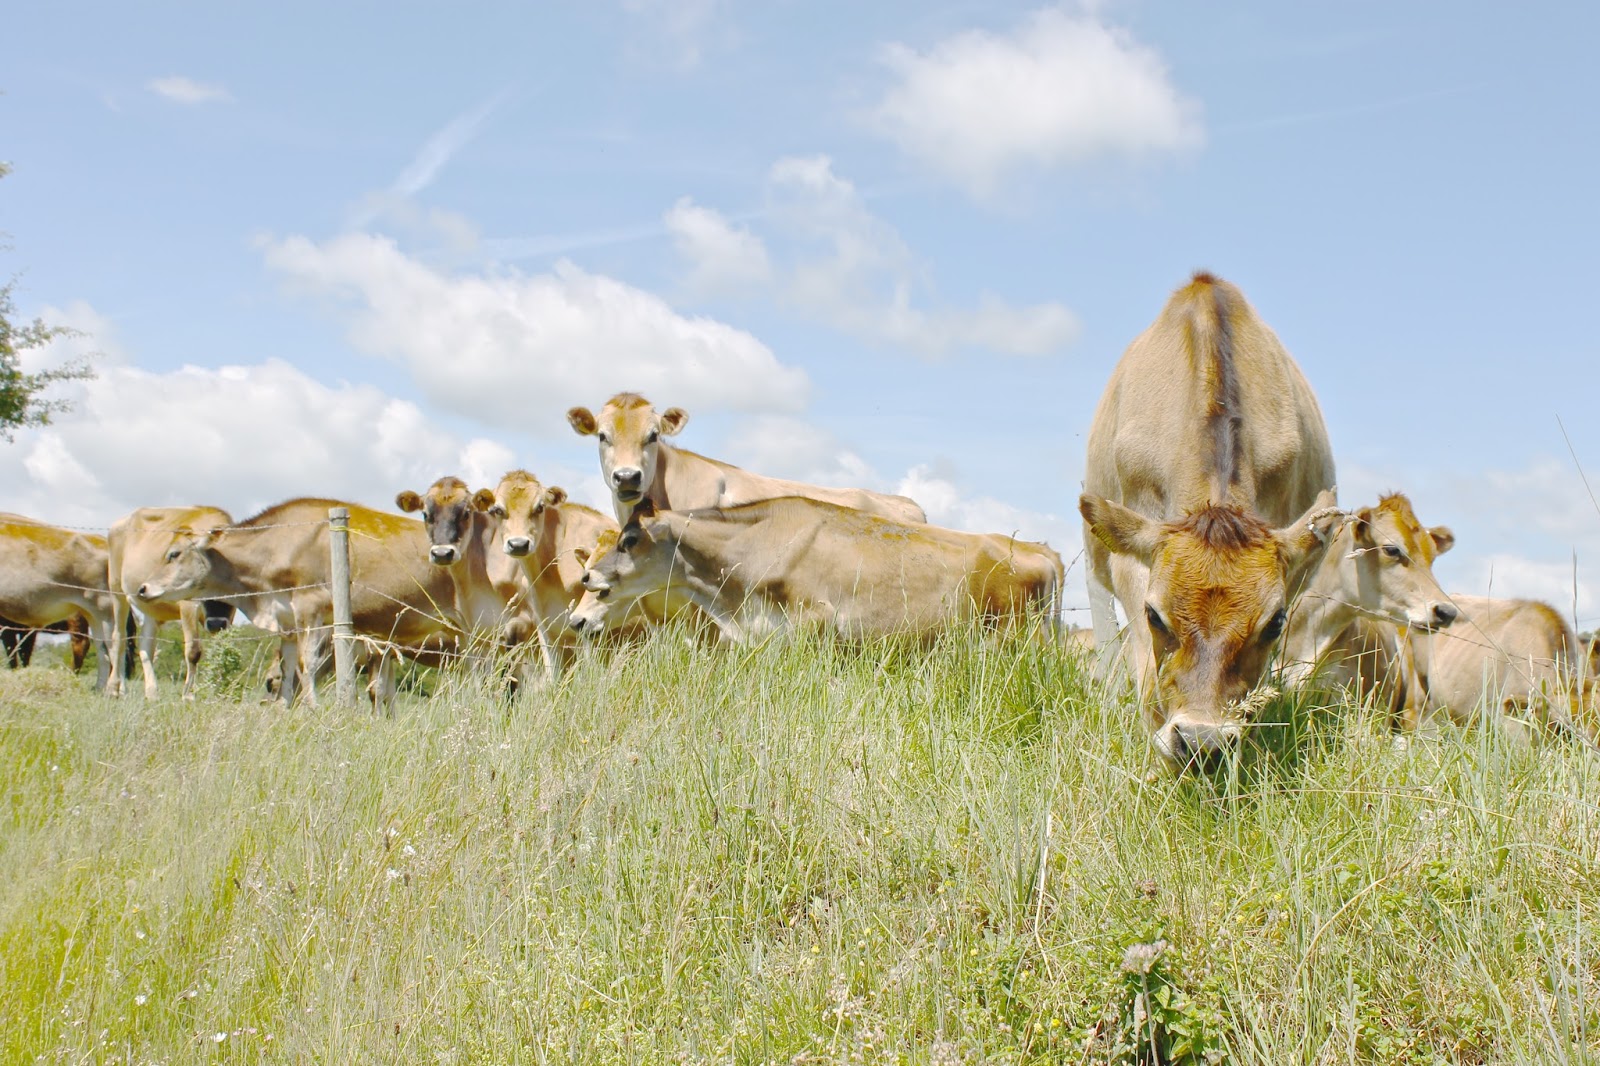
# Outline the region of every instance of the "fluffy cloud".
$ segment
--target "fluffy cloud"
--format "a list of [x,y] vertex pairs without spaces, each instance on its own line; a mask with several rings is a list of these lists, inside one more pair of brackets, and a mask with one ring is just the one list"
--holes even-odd
[[683,197],[664,215],[664,222],[679,252],[692,266],[686,283],[691,292],[706,294],[768,282],[773,274],[765,244],[747,228],[736,226],[718,212],[696,205],[689,197]]
[[185,77],[176,75],[149,80],[145,87],[157,95],[171,101],[187,105],[195,105],[214,102],[227,102],[233,99],[228,90],[219,84],[204,83]]
[[618,390],[673,394],[682,404],[703,410],[790,411],[804,409],[809,385],[804,371],[784,365],[754,336],[706,317],[683,317],[654,295],[562,261],[549,273],[528,277],[514,271],[450,277],[404,254],[391,240],[365,234],[347,234],[320,244],[298,236],[264,244],[266,262],[299,290],[326,300],[347,328],[351,343],[361,351],[403,365],[436,404],[484,423],[535,433],[565,434],[562,412],[573,404],[595,405]]
[[839,330],[870,342],[902,348],[936,358],[958,349],[981,349],[1025,356],[1054,352],[1074,340],[1080,328],[1075,314],[1056,302],[1016,308],[993,294],[982,294],[976,309],[919,308],[919,291],[927,288],[926,271],[893,227],[872,213],[853,183],[837,175],[828,156],[780,158],[769,173],[766,222],[787,253],[782,268],[772,267],[766,242],[746,228],[737,228],[717,211],[681,199],[664,219],[690,269],[686,284],[704,293],[766,282],[774,297]]
[[135,507],[201,502],[218,504],[241,516],[277,500],[302,495],[327,495],[387,508],[398,489],[422,487],[444,473],[454,472],[477,484],[489,483],[516,463],[508,448],[484,439],[465,440],[436,428],[419,408],[368,386],[320,384],[286,363],[272,361],[255,366],[187,367],[165,374],[123,365],[101,365],[97,379],[72,385],[73,410],[47,428],[20,432],[13,447],[21,462],[0,465],[0,489],[9,509],[61,524],[101,527]]
[[1106,24],[1091,8],[1078,13],[1056,6],[1035,12],[1009,35],[973,30],[955,35],[922,52],[900,43],[885,47],[882,58],[895,80],[870,115],[871,124],[908,154],[981,197],[991,197],[1007,174],[1024,169],[1044,169],[1107,157],[1138,158],[1196,148],[1204,139],[1199,105],[1173,88],[1162,56],[1118,27]]

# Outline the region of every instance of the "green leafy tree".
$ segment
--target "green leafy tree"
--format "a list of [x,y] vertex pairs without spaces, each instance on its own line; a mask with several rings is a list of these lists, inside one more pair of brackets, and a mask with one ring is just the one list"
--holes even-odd
[[[57,338],[75,335],[75,331],[59,326],[52,326],[37,318],[30,322],[17,322],[13,294],[15,280],[0,285],[0,438],[10,442],[17,428],[49,424],[52,415],[70,409],[69,401],[45,396],[45,392],[54,383],[92,378],[94,373],[85,360],[75,360],[61,366],[29,373],[22,369],[22,354],[42,347]],[[9,166],[0,162],[0,178],[9,172]]]

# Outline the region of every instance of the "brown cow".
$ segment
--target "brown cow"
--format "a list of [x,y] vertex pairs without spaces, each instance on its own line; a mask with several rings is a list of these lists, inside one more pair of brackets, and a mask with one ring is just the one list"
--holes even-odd
[[8,668],[17,669],[29,666],[39,632],[69,634],[71,666],[74,673],[80,672],[91,645],[88,619],[80,613],[67,620],[42,627],[33,627],[20,625],[8,619],[0,618],[0,647]]
[[727,639],[741,643],[798,624],[819,624],[853,640],[900,635],[928,637],[956,622],[974,618],[990,624],[1018,622],[1034,610],[1041,614],[1055,609],[1062,572],[1059,557],[1043,545],[1025,545],[1003,536],[959,532],[926,525],[900,523],[851,508],[802,497],[785,497],[732,507],[655,514],[645,507],[623,532],[616,549],[593,561],[583,580],[587,590],[572,614],[572,626],[585,633],[600,630],[638,599],[676,585],[715,621]]
[[1528,726],[1519,716],[1530,716],[1538,725],[1566,733],[1583,733],[1572,722],[1573,697],[1582,697],[1585,653],[1570,625],[1554,607],[1540,601],[1520,599],[1502,600],[1458,594],[1452,598],[1462,616],[1447,632],[1411,634],[1411,648],[1422,689],[1410,693],[1402,724],[1414,728],[1434,714],[1443,713],[1458,724],[1469,724],[1485,713],[1516,739],[1528,739]]
[[1370,691],[1376,680],[1353,671],[1360,661],[1343,668],[1335,661],[1347,655],[1352,645],[1363,648],[1384,637],[1346,632],[1360,623],[1384,621],[1396,626],[1428,630],[1449,625],[1458,614],[1432,573],[1433,561],[1455,543],[1453,535],[1447,527],[1424,528],[1404,494],[1388,494],[1375,505],[1352,513],[1335,528],[1321,564],[1312,572],[1291,611],[1282,649],[1283,681],[1299,685],[1321,669],[1325,681],[1353,682],[1364,691]]
[[1155,750],[1176,768],[1212,763],[1242,735],[1236,704],[1262,680],[1272,649],[1286,626],[1288,607],[1303,578],[1321,561],[1334,521],[1334,465],[1323,419],[1311,388],[1291,357],[1234,286],[1201,272],[1171,298],[1155,322],[1129,346],[1114,370],[1090,427],[1083,497],[1090,603],[1098,647],[1108,649],[1116,635],[1111,589],[1129,619],[1127,646]]
[[141,601],[170,601],[219,597],[229,598],[257,627],[280,635],[285,666],[280,698],[291,703],[302,681],[307,700],[314,703],[317,669],[328,653],[332,625],[328,509],[342,505],[350,511],[351,600],[354,630],[378,650],[373,692],[374,702],[387,708],[393,699],[392,652],[431,652],[453,643],[459,632],[452,619],[454,591],[448,572],[426,561],[430,543],[426,528],[415,520],[332,499],[300,498],[278,504],[244,521],[180,538],[160,570],[136,591]]
[[103,536],[53,527],[19,515],[0,514],[0,616],[26,628],[42,628],[83,615],[90,619],[91,633],[97,649],[97,688],[105,688],[110,670],[109,644],[114,622],[114,597],[107,586],[107,541]]
[[430,543],[426,559],[449,572],[454,591],[452,605],[455,624],[474,639],[496,649],[513,649],[538,635],[529,597],[529,582],[522,566],[502,551],[502,517],[492,512],[496,495],[486,488],[473,493],[464,481],[449,475],[436,481],[422,495],[409,490],[397,494],[396,504],[403,513],[421,513]]
[[658,413],[646,398],[626,391],[613,396],[596,416],[586,407],[570,408],[567,420],[578,434],[598,437],[602,474],[612,495],[618,523],[626,523],[637,506],[647,499],[657,511],[726,507],[784,496],[798,496],[825,501],[905,522],[925,523],[927,517],[920,506],[907,497],[851,488],[830,488],[763,476],[667,444],[662,438],[680,433],[690,416],[677,406]]
[[[138,656],[142,669],[145,698],[154,700],[159,692],[154,667],[155,640],[160,623],[179,620],[184,641],[185,677],[182,692],[184,699],[193,699],[198,664],[202,656],[201,634],[209,627],[207,606],[197,600],[171,604],[139,599],[136,592],[149,576],[157,572],[181,538],[192,538],[197,532],[230,525],[233,519],[225,510],[206,506],[141,508],[114,522],[109,532],[109,586],[117,596],[112,652],[114,661],[121,661],[125,653],[130,612],[138,615]],[[114,677],[108,686],[108,694],[120,695],[121,677]]]
[[[546,486],[525,469],[508,472],[495,488],[492,512],[502,517],[503,552],[523,567],[531,586],[532,613],[537,620],[545,661],[552,677],[570,665],[574,650],[574,633],[569,624],[569,612],[583,593],[583,574],[603,543],[614,543],[619,526],[610,518],[593,509],[570,501],[565,490],[557,486]],[[624,634],[637,634],[638,625],[624,624]]]

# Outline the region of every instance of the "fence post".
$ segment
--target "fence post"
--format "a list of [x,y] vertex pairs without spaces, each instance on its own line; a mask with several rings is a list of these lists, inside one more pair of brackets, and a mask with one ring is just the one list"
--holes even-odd
[[336,678],[336,699],[339,704],[348,706],[354,703],[354,641],[350,597],[349,530],[349,511],[347,507],[334,507],[329,510],[330,534],[330,573],[334,624],[333,633],[333,648]]

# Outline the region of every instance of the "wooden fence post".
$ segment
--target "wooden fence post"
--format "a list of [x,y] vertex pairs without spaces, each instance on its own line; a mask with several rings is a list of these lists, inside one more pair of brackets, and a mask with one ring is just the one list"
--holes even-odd
[[329,510],[330,534],[330,573],[334,626],[333,631],[333,648],[336,678],[336,700],[341,705],[351,705],[355,702],[354,641],[350,594],[349,531],[349,511],[347,507],[334,507]]

